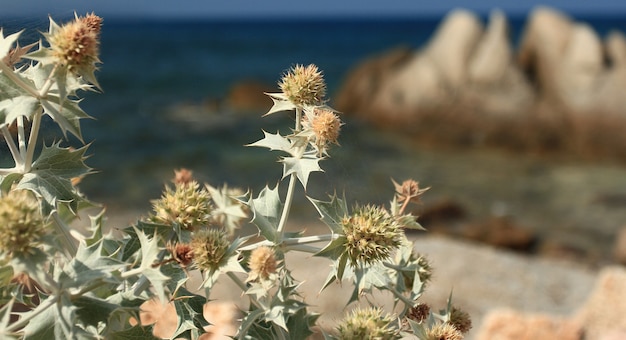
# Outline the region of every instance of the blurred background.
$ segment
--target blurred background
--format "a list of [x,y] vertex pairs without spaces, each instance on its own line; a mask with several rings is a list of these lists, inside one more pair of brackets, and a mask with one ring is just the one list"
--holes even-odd
[[[277,81],[293,64],[316,64],[325,74],[331,106],[342,112],[344,124],[339,142],[322,165],[326,172],[314,174],[307,194],[320,200],[335,191],[344,192],[349,202],[387,203],[393,194],[392,178],[398,182],[411,177],[430,189],[415,212],[430,232],[538,257],[569,261],[593,270],[608,264],[626,263],[626,95],[626,2],[615,0],[576,2],[562,0],[505,2],[493,0],[469,1],[347,1],[321,0],[310,2],[280,0],[254,1],[72,1],[24,0],[3,3],[0,18],[5,35],[24,29],[20,42],[24,45],[38,40],[48,27],[48,15],[59,24],[92,11],[104,18],[101,46],[101,69],[96,73],[104,93],[87,93],[81,106],[95,119],[83,121],[83,135],[92,156],[86,162],[98,172],[84,179],[80,186],[87,197],[106,206],[111,217],[143,215],[173,176],[173,169],[190,168],[198,179],[216,186],[224,183],[257,192],[280,181],[279,154],[243,146],[263,138],[262,131],[288,131],[294,120],[287,113],[261,117],[272,104],[262,92],[278,92]],[[537,309],[567,313],[571,308],[568,292],[557,300],[523,299],[522,308],[531,301],[548,305]],[[303,198],[294,206],[302,220],[317,218]],[[59,138],[61,132],[48,121],[45,138],[48,144]],[[469,309],[478,314],[486,309]]]

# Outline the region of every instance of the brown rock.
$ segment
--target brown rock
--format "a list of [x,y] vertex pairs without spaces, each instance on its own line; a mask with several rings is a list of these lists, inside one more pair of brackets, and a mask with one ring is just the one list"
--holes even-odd
[[412,52],[406,47],[398,47],[387,52],[381,55],[372,57],[361,63],[352,70],[349,73],[335,97],[333,105],[338,110],[347,114],[357,114],[362,117],[371,113],[372,104],[372,100],[379,91],[382,84],[396,68],[405,63],[412,56]]
[[484,222],[471,224],[463,228],[461,235],[468,239],[482,243],[485,243],[497,247],[520,251],[529,251],[535,243],[536,239],[536,235],[531,231],[515,224],[510,219],[503,217],[493,217]]
[[565,318],[548,315],[532,314],[526,314],[507,309],[499,309],[491,311],[487,315],[475,339],[479,340],[552,340],[556,339],[563,340],[581,340],[582,327],[575,321]]
[[613,257],[614,261],[622,265],[626,265],[626,227],[623,227],[617,234],[616,242],[615,242],[613,250]]
[[276,88],[269,85],[252,80],[246,80],[238,83],[231,87],[225,101],[225,105],[230,109],[234,111],[245,112],[251,112],[253,111],[263,113],[267,112],[272,107],[272,100],[264,93],[271,92],[276,92]]
[[626,332],[626,290],[626,269],[619,267],[609,267],[601,270],[594,289],[590,296],[576,316],[577,320],[585,326],[585,339],[614,339],[618,336],[623,336],[618,338],[623,339]]

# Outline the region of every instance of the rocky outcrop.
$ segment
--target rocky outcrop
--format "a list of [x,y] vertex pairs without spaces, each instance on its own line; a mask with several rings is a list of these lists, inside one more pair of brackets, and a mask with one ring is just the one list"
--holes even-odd
[[429,42],[420,50],[397,57],[397,51],[369,60],[355,69],[339,92],[336,107],[341,111],[367,117],[375,121],[404,124],[419,121],[420,117],[433,112],[458,112],[479,117],[496,117],[508,119],[523,119],[551,112],[581,115],[599,112],[622,116],[626,115],[626,97],[621,94],[626,86],[626,41],[621,33],[611,33],[604,42],[589,25],[577,22],[558,11],[540,6],[530,14],[517,51],[513,50],[506,15],[499,11],[492,12],[485,28],[476,15],[466,10],[455,10],[447,15]]

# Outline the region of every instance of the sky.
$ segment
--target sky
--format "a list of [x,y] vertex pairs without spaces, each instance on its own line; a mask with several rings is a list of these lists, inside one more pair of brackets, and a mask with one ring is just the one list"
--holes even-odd
[[431,16],[443,15],[453,8],[466,8],[486,15],[491,9],[498,8],[511,15],[526,14],[538,5],[545,5],[556,8],[571,14],[614,14],[626,16],[626,0],[594,0],[588,1],[557,0],[537,1],[509,0],[440,0],[436,1],[414,0],[316,0],[310,1],[298,0],[87,0],[4,0],[0,9],[0,17],[24,17],[31,18],[52,15],[53,17],[70,15],[75,11],[80,14],[93,11],[103,17],[185,18],[190,17],[202,18],[249,17],[355,16]]

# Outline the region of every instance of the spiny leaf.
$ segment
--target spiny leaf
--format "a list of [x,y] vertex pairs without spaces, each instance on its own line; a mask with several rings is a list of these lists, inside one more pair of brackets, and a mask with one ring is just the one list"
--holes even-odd
[[7,56],[13,45],[17,40],[22,31],[9,35],[5,37],[3,33],[3,31],[0,27],[0,61]]
[[272,189],[266,186],[259,194],[257,198],[248,200],[248,204],[253,214],[252,222],[256,225],[259,230],[260,234],[268,240],[276,242],[278,237],[277,232],[278,224],[283,204],[281,203],[277,185],[274,189]]
[[342,234],[343,232],[341,222],[348,214],[348,209],[346,203],[345,197],[342,199],[338,198],[336,194],[332,194],[330,202],[326,202],[307,197],[315,207],[319,214],[322,221],[330,228],[333,233]]
[[4,116],[3,122],[7,124],[10,124],[18,118],[18,117],[23,116],[29,119],[33,116],[36,111],[40,109],[40,105],[39,101],[35,98],[31,96],[26,95],[21,95],[0,101],[0,117]]
[[177,329],[176,329],[172,338],[178,338],[184,335],[190,335],[190,338],[197,338],[200,334],[204,333],[204,327],[208,326],[209,324],[203,316],[203,308],[207,301],[205,297],[194,294],[183,288],[177,291],[177,293],[173,300],[174,305],[178,319]]
[[295,110],[296,106],[292,103],[291,103],[283,93],[264,93],[272,99],[274,105],[270,109],[264,116],[266,116],[278,112]]
[[152,285],[152,287],[159,298],[163,303],[166,299],[164,288],[166,281],[170,279],[162,273],[159,268],[153,268],[153,264],[157,262],[160,250],[158,246],[158,239],[156,235],[150,240],[142,231],[135,229],[135,232],[141,244],[141,263],[139,268],[141,269],[143,275],[149,280]]
[[153,326],[144,326],[138,325],[131,328],[124,330],[110,333],[107,339],[116,340],[160,340],[160,338],[155,337],[153,334]]
[[271,150],[277,150],[286,152],[292,155],[292,146],[290,140],[284,137],[277,132],[276,134],[272,134],[265,131],[263,131],[264,135],[264,138],[258,141],[251,144],[245,145],[248,146],[265,147]]
[[316,154],[315,152],[305,153],[302,157],[285,157],[280,160],[284,164],[283,173],[283,179],[291,174],[295,174],[306,190],[307,186],[308,179],[311,172],[317,172],[315,171],[323,172],[322,168],[319,165],[320,158]]

